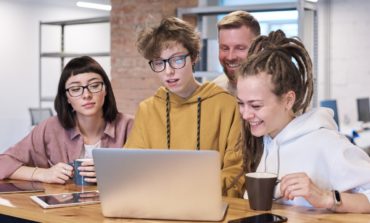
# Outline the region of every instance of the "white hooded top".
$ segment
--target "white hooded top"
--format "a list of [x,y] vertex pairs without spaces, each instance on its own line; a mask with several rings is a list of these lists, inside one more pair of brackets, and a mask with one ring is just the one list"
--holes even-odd
[[[276,173],[279,179],[287,174],[301,172],[305,172],[319,188],[328,190],[349,191],[356,193],[362,193],[366,196],[370,203],[370,157],[361,149],[354,145],[343,135],[338,132],[338,128],[333,118],[333,111],[326,108],[316,108],[299,116],[294,119],[273,139],[265,134],[264,139],[264,151],[256,172],[267,172]],[[278,200],[279,203],[312,207],[303,197],[298,197],[293,200]],[[277,184],[275,197],[280,197],[280,184]],[[246,191],[243,198],[247,198]]]

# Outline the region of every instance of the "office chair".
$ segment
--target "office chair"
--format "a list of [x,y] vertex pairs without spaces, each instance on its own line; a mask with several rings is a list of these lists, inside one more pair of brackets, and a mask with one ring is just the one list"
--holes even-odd
[[[334,99],[330,99],[328,100],[322,100],[320,103],[320,107],[326,107],[332,109],[334,112],[334,119],[338,127],[338,131],[340,129],[339,118],[337,106],[337,101]],[[352,135],[349,135],[345,134],[346,138],[353,144],[355,145],[355,143],[354,139],[359,136],[358,135],[356,131],[355,133],[353,130]]]
[[340,126],[339,125],[338,111],[337,106],[337,101],[335,99],[331,99],[329,100],[322,100],[320,103],[320,107],[324,107],[331,108],[334,112],[334,119],[337,125],[338,125],[338,130]]
[[31,118],[31,125],[34,126],[38,124],[44,120],[52,116],[53,116],[53,112],[51,108],[29,108],[29,110]]

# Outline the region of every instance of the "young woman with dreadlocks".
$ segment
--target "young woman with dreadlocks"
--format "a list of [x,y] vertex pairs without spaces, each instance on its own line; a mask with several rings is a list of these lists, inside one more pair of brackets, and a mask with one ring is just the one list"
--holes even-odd
[[245,159],[247,171],[268,172],[277,174],[280,181],[275,192],[275,197],[282,197],[276,201],[285,204],[321,208],[326,208],[338,212],[347,212],[370,213],[370,158],[364,151],[349,142],[345,136],[340,134],[333,118],[333,112],[326,108],[317,108],[309,109],[313,91],[312,62],[304,46],[299,40],[292,38],[287,38],[282,31],[278,30],[267,35],[258,37],[252,45],[250,50],[248,59],[238,74],[237,93],[241,114],[245,124],[246,155]]

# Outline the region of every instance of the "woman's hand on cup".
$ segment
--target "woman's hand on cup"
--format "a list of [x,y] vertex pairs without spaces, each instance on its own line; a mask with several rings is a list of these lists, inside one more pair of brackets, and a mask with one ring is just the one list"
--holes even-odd
[[97,182],[96,177],[95,168],[94,164],[93,159],[89,159],[82,162],[80,167],[78,167],[81,176],[84,176],[84,179],[86,182],[95,183]]
[[307,174],[302,172],[303,173],[294,173],[285,175],[281,180],[280,190],[283,198],[288,200],[292,200],[296,197],[302,197],[306,199],[313,207],[318,208],[327,208],[331,205],[332,201],[332,195],[330,191],[321,189],[314,184],[311,179]]
[[45,168],[39,168],[35,171],[34,176],[34,178],[42,182],[48,183],[52,183],[65,184],[73,175],[73,167],[65,163],[60,162],[55,165],[54,165],[49,168],[43,169]]

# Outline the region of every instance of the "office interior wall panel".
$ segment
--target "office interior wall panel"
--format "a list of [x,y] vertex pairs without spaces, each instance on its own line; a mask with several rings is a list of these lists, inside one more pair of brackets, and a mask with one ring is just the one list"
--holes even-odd
[[[39,21],[52,21],[105,16],[110,14],[107,12],[78,8],[74,5],[68,6],[54,5],[53,2],[35,0],[31,1],[17,0],[0,0],[0,27],[2,27],[0,46],[1,51],[0,58],[1,71],[0,76],[1,80],[0,85],[0,102],[1,106],[0,115],[0,153],[24,137],[30,130],[30,126],[31,122],[28,107],[38,107],[38,59],[39,47],[38,43],[39,27]],[[51,43],[46,45],[45,50],[52,50],[58,48],[58,44]],[[52,36],[56,36],[58,31],[52,31]],[[57,92],[53,89],[44,89],[50,92]],[[48,107],[50,103],[44,105]]]
[[331,43],[330,52],[330,62],[332,98],[336,98],[339,102],[340,120],[350,123],[357,122],[357,115],[356,98],[365,97],[370,97],[370,92],[369,88],[370,80],[370,66],[369,62],[370,54],[370,30],[368,27],[370,20],[370,1],[364,0],[340,0],[336,1],[331,1],[331,30],[330,39]]

